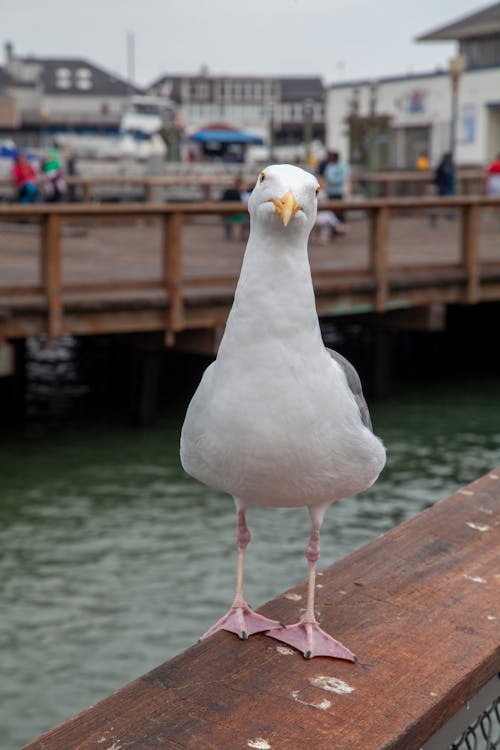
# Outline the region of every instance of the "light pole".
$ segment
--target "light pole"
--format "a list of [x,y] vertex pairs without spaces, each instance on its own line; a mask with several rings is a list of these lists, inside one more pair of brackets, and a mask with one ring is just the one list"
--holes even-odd
[[309,98],[306,98],[303,104],[303,139],[305,151],[305,161],[308,166],[311,162],[311,149],[313,137],[313,118],[314,114],[313,105],[313,100]]
[[274,104],[272,101],[269,106],[268,133],[269,149],[268,147],[269,154],[268,159],[272,164],[275,160],[275,156],[274,152],[275,144],[275,131],[274,108]]
[[450,135],[451,175],[451,181],[450,190],[451,194],[456,194],[456,166],[455,162],[456,154],[457,129],[458,111],[458,94],[460,78],[466,67],[466,59],[465,55],[458,55],[450,60],[449,67],[449,72],[451,87],[451,112]]

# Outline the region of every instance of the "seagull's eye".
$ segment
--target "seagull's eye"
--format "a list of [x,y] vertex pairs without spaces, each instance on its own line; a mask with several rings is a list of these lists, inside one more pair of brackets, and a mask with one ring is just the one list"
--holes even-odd
[[259,177],[259,183],[261,183],[266,179],[266,175],[265,172],[261,172],[260,176]]
[[320,191],[320,187],[319,185],[317,186],[315,191],[316,195],[318,195]]

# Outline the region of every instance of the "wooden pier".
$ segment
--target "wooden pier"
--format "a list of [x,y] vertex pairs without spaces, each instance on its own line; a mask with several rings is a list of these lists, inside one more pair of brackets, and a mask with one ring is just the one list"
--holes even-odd
[[[500,695],[500,630],[498,552],[500,548],[500,467],[321,572],[316,603],[322,626],[354,650],[359,660],[356,664],[323,658],[308,659],[259,633],[244,642],[224,631],[198,644],[26,746],[26,750],[104,750],[164,748],[170,750],[297,750],[304,747],[319,750],[444,750],[478,715],[464,709],[475,696],[488,702],[478,707],[479,712]],[[265,604],[262,613],[286,623],[296,621],[306,593],[305,582]]]
[[[66,333],[77,335],[161,331],[169,344],[200,340],[200,334],[212,335],[223,326],[232,301],[245,243],[238,238],[228,243],[223,240],[222,217],[246,211],[245,205],[236,203],[132,204],[92,204],[0,205],[0,340],[15,339],[38,333],[56,337]],[[500,300],[500,241],[499,225],[500,199],[481,196],[463,196],[448,198],[390,198],[324,203],[322,208],[342,209],[350,214],[349,234],[322,247],[313,237],[310,254],[319,316],[398,312],[409,324],[420,325],[439,306]],[[439,217],[437,228],[432,225],[432,216]]]
[[[204,201],[217,200],[220,196],[222,190],[234,182],[235,175],[242,175],[244,182],[252,186],[259,171],[257,166],[250,173],[244,165],[231,165],[227,172],[210,174],[194,165],[188,170],[184,164],[181,172],[159,175],[141,175],[124,172],[119,175],[119,166],[114,168],[112,174],[95,176],[65,176],[67,183],[82,202],[89,202],[111,196],[121,198],[128,193],[134,192],[146,202],[152,202],[158,192],[191,190]],[[368,172],[354,169],[351,180],[354,192],[361,195],[374,190],[379,197],[392,197],[400,194],[422,196],[429,192],[435,194],[434,175],[433,170],[397,170]],[[484,180],[484,170],[471,168],[457,170],[456,174],[458,193],[466,195],[480,193]],[[0,178],[0,190],[7,198],[13,198],[15,193],[11,178]]]

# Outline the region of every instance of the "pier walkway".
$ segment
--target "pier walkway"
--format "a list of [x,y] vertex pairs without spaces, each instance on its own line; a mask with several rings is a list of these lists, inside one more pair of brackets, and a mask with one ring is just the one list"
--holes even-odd
[[[212,334],[226,322],[246,243],[241,239],[225,242],[221,217],[247,210],[241,203],[144,204],[71,204],[23,206],[0,205],[0,340],[13,339],[46,332],[49,336],[158,331],[163,332],[169,344],[178,343],[182,334],[204,331]],[[343,208],[349,214],[349,233],[322,247],[313,236],[310,253],[319,316],[400,312],[404,315],[430,313],[436,305],[463,304],[500,300],[500,198],[463,196],[450,198],[390,198],[326,203],[322,207]]]
[[[500,681],[500,631],[498,551],[500,547],[500,467],[321,572],[318,579],[317,606],[322,626],[354,650],[359,660],[356,664],[323,658],[307,659],[261,634],[244,642],[224,631],[198,644],[26,746],[26,750],[151,750],[158,747],[167,750],[300,750],[307,747],[322,750],[444,750],[466,730],[468,739],[453,745],[460,750],[473,747],[498,748]],[[296,621],[306,593],[305,581],[262,607],[263,614],[286,623]],[[491,739],[490,745],[480,740],[481,733]]]

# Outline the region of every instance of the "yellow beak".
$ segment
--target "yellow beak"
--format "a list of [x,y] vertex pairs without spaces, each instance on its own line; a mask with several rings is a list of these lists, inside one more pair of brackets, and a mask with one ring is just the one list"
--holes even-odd
[[293,194],[290,190],[281,198],[271,198],[270,201],[275,205],[276,213],[280,218],[283,226],[287,226],[289,222],[302,207],[302,206],[297,203]]

